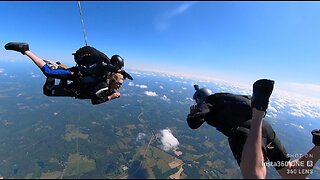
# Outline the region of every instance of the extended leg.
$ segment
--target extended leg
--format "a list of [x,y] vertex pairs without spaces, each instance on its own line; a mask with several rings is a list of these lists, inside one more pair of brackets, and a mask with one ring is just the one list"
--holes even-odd
[[50,78],[47,78],[45,83],[43,87],[43,94],[45,94],[47,96],[65,96],[74,97],[75,95],[73,91],[68,90],[61,85],[55,85],[55,80],[56,79],[48,77]]
[[16,42],[10,42],[5,45],[5,49],[7,50],[11,50],[16,51],[28,56],[35,64],[39,67],[46,77],[51,77],[61,79],[70,79],[70,80],[74,79],[74,72],[73,72],[68,69],[52,69],[48,66],[44,60],[39,57],[29,50],[29,45],[28,43]]

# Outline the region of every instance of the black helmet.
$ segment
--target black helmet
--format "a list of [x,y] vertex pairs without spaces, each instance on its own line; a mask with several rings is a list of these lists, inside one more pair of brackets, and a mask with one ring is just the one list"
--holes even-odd
[[193,98],[196,102],[199,106],[200,105],[205,102],[206,98],[213,93],[212,92],[211,90],[207,88],[201,88],[200,90],[198,85],[194,85],[194,87],[196,91],[193,96]]
[[121,56],[117,55],[114,55],[112,56],[110,61],[112,65],[119,69],[121,69],[124,65],[124,60]]

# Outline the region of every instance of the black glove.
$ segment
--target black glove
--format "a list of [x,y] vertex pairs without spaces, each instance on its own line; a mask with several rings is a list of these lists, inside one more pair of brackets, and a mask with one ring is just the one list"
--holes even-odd
[[311,133],[313,136],[313,137],[312,141],[315,146],[320,146],[320,130],[318,129],[313,130]]
[[197,106],[198,105],[193,105],[191,106],[190,107],[190,113],[188,113],[192,115],[198,112],[202,112],[201,111]]
[[123,75],[124,79],[129,78],[127,79],[133,80],[132,76],[124,70],[122,70],[121,73]]

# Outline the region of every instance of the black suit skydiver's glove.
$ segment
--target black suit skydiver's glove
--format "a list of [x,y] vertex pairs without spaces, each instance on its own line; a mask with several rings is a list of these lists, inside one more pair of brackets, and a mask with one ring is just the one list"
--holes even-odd
[[124,79],[129,78],[127,79],[133,80],[132,76],[124,70],[123,69],[120,73],[123,75]]
[[320,146],[320,130],[318,129],[313,130],[311,133],[313,136],[313,137],[312,141],[315,146]]
[[192,129],[196,129],[200,127],[205,121],[206,117],[205,116],[210,112],[209,107],[210,104],[203,104],[199,106],[198,105],[194,105],[190,106],[190,112],[187,117],[187,122],[190,128]]

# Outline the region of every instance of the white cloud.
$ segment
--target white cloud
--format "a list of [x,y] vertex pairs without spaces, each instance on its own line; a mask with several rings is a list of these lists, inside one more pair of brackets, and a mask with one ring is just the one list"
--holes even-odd
[[141,85],[137,84],[134,86],[142,88],[147,88],[147,85]]
[[163,150],[165,151],[169,151],[171,149],[176,149],[178,147],[179,143],[179,142],[172,134],[170,129],[164,129],[160,131],[161,135],[161,137],[160,138],[163,146]]
[[277,117],[277,114],[276,114],[272,112],[267,112],[266,116],[269,117],[273,117],[273,118]]
[[129,86],[135,86],[141,88],[148,88],[147,85],[134,84],[133,82],[129,82],[128,85]]
[[288,113],[294,116],[301,117],[305,117],[305,116],[302,112],[296,111]]
[[287,92],[280,92],[273,94],[271,99],[270,100],[270,107],[268,108],[271,112],[275,110],[272,108],[276,108],[277,112],[283,111],[288,113],[293,116],[300,117],[320,118],[320,101],[316,99],[310,99],[304,96],[301,96]]
[[291,125],[298,128],[303,129],[305,128],[301,125],[296,124],[292,123],[289,124]]
[[161,84],[160,87],[159,85],[160,89],[164,89],[164,88]]
[[192,101],[193,102],[194,101],[193,98],[187,97],[186,98],[187,101]]
[[32,76],[33,78],[38,77],[40,77],[40,75],[34,74]]
[[180,5],[180,6],[175,9],[174,9],[166,14],[165,16],[168,18],[172,18],[172,17],[176,16],[185,12],[192,7],[195,3],[196,2],[187,2]]
[[278,112],[276,108],[272,107],[270,103],[268,109],[268,110],[273,112],[276,113]]
[[155,27],[158,31],[162,32],[168,29],[168,28],[170,24],[170,20],[175,17],[179,15],[184,13],[190,9],[196,2],[183,2],[183,4],[182,4],[176,8],[172,10],[167,12],[160,17],[155,21]]
[[288,86],[286,88],[286,90],[291,92],[300,94],[304,94],[318,98],[320,98],[320,85],[318,84],[300,83],[284,83],[283,87],[284,86]]
[[276,99],[278,100],[274,101],[274,104],[276,104],[276,107],[279,109],[284,109],[286,102],[285,100],[280,98],[281,99]]
[[144,94],[146,94],[148,96],[158,96],[157,93],[150,91],[145,91]]
[[138,135],[136,139],[136,141],[138,141],[144,138],[145,136],[146,138],[146,134],[144,133],[138,133]]
[[3,73],[5,69],[4,68],[0,68],[0,73]]
[[170,99],[165,95],[163,95],[160,99],[164,100],[165,101],[170,102]]

